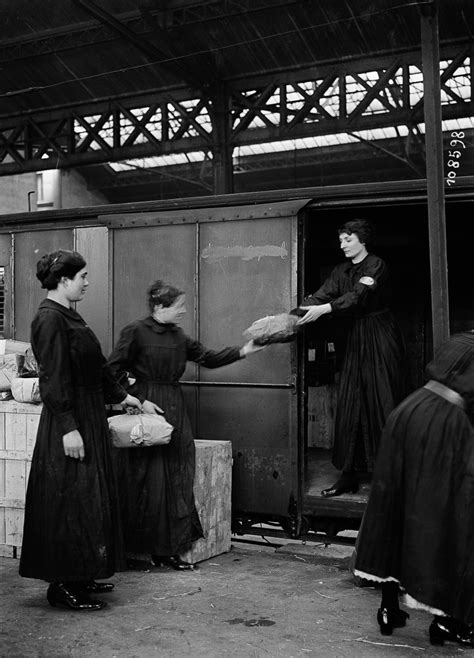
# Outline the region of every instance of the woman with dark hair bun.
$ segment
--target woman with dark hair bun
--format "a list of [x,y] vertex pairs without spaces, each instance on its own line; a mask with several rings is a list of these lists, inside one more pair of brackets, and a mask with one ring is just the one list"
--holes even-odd
[[388,269],[384,261],[368,251],[374,235],[373,227],[366,220],[356,219],[347,222],[338,229],[340,245],[348,262],[337,265],[323,284],[315,293],[305,298],[301,307],[305,314],[298,321],[299,326],[315,321],[324,314],[347,318],[350,323],[344,359],[340,375],[335,424],[335,438],[333,450],[333,465],[343,473],[334,484],[320,493],[326,497],[337,496],[348,492],[355,493],[359,486],[357,472],[372,472],[383,427],[390,412],[403,397],[404,391],[403,378],[404,342],[398,327],[389,308],[391,294]]
[[394,628],[404,627],[409,614],[399,608],[399,586],[404,590],[405,603],[410,607],[430,612],[434,617],[428,631],[431,645],[443,645],[446,640],[474,649],[474,331],[454,336],[441,347],[426,370],[429,380],[425,385],[410,395],[390,414],[383,432],[370,496],[357,541],[354,572],[357,577],[381,584],[382,598],[377,619],[382,634],[391,635]]
[[179,381],[189,360],[207,368],[216,368],[230,364],[261,349],[250,341],[242,347],[228,347],[218,351],[208,350],[199,342],[188,337],[178,325],[186,311],[184,292],[158,279],[148,289],[149,316],[131,323],[124,328],[109,360],[110,368],[117,379],[126,385],[129,374],[135,381],[129,390],[143,402],[143,410],[148,413],[164,412],[166,419],[175,427],[169,445],[117,451],[117,465],[122,486],[120,494],[126,547],[129,553],[149,554],[157,566],[165,564],[177,570],[192,570],[196,566],[182,560],[180,555],[188,550],[195,541],[204,535],[195,505],[193,491],[195,468],[195,453],[194,440]]
[[95,593],[107,593],[113,589],[113,583],[99,583],[95,580],[109,578],[124,562],[120,520],[111,460],[110,441],[105,410],[105,402],[120,403],[140,408],[140,402],[115,381],[107,365],[96,337],[72,305],[84,298],[88,285],[85,259],[77,252],[60,250],[44,256],[37,262],[37,278],[48,292],[46,299],[42,301],[31,325],[31,344],[39,369],[39,385],[43,405],[28,482],[20,572],[23,577],[42,579],[48,582],[47,598],[51,606],[61,605],[74,610],[100,610],[106,603],[89,596]]

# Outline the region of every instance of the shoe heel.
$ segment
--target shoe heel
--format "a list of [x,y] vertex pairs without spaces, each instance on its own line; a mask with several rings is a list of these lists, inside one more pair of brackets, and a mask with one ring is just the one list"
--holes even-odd
[[377,616],[377,622],[378,622],[381,634],[387,636],[392,635],[393,631],[393,626],[390,622],[388,612],[386,609],[379,609]]

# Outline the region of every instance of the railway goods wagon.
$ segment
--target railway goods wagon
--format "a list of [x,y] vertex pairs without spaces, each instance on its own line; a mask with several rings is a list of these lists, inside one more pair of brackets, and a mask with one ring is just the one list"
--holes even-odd
[[[17,214],[0,216],[0,263],[4,300],[4,336],[27,342],[32,317],[44,294],[35,278],[35,263],[43,253],[59,248],[77,249],[86,257],[91,287],[78,308],[100,339],[107,354],[124,324],[147,313],[145,289],[156,277],[168,280],[186,291],[188,311],[183,329],[211,348],[243,343],[242,332],[256,319],[295,308],[305,293],[314,292],[333,266],[342,260],[336,229],[347,220],[362,216],[375,224],[377,239],[374,251],[388,262],[392,275],[394,294],[392,307],[403,330],[408,350],[408,392],[422,384],[424,367],[432,354],[432,334],[438,318],[432,310],[431,267],[440,244],[428,232],[426,180],[378,184],[352,185],[180,199]],[[215,371],[189,364],[182,380],[196,439],[233,441],[233,532],[276,534],[310,538],[320,531],[332,536],[344,529],[357,529],[365,506],[369,483],[357,492],[326,500],[319,493],[336,476],[330,461],[339,365],[344,349],[344,328],[333,320],[321,318],[291,343],[272,345],[255,356]],[[462,177],[446,193],[446,213],[449,289],[438,294],[449,307],[451,332],[474,328],[471,245],[474,180]]]

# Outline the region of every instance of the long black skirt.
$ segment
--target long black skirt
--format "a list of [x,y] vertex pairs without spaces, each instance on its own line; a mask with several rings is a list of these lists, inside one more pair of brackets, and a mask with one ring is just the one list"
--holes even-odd
[[348,335],[338,394],[335,427],[335,441],[333,451],[333,465],[340,470],[348,470],[357,469],[372,472],[383,428],[390,413],[403,398],[405,393],[405,379],[404,370],[405,348],[403,339],[390,311],[383,311],[356,319]]
[[195,450],[194,439],[185,406],[183,393],[179,385],[149,383],[138,384],[133,393],[152,401],[166,411],[166,419],[175,427],[169,445],[144,448],[115,449],[114,460],[120,487],[120,503],[124,532],[126,551],[133,553],[146,553],[164,556],[185,553],[195,541],[204,535],[195,504],[193,489],[195,470]]
[[20,575],[52,582],[107,578],[125,565],[115,479],[112,466],[110,441],[102,392],[79,389],[76,393],[75,417],[79,419],[79,428],[84,442],[85,458],[83,462],[65,456],[61,428],[47,408],[43,407],[28,481],[23,538],[20,566]]
[[474,430],[464,410],[422,387],[406,399],[390,416],[382,437],[371,493],[356,545],[355,574],[376,580],[397,580],[409,596],[407,603],[448,614],[467,623],[474,623]]

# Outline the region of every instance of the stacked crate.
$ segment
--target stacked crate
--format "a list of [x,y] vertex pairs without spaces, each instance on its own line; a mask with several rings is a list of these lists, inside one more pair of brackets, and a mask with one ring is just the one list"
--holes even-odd
[[0,556],[17,557],[21,546],[27,480],[41,412],[41,405],[20,403],[15,401],[1,401],[0,406]]

